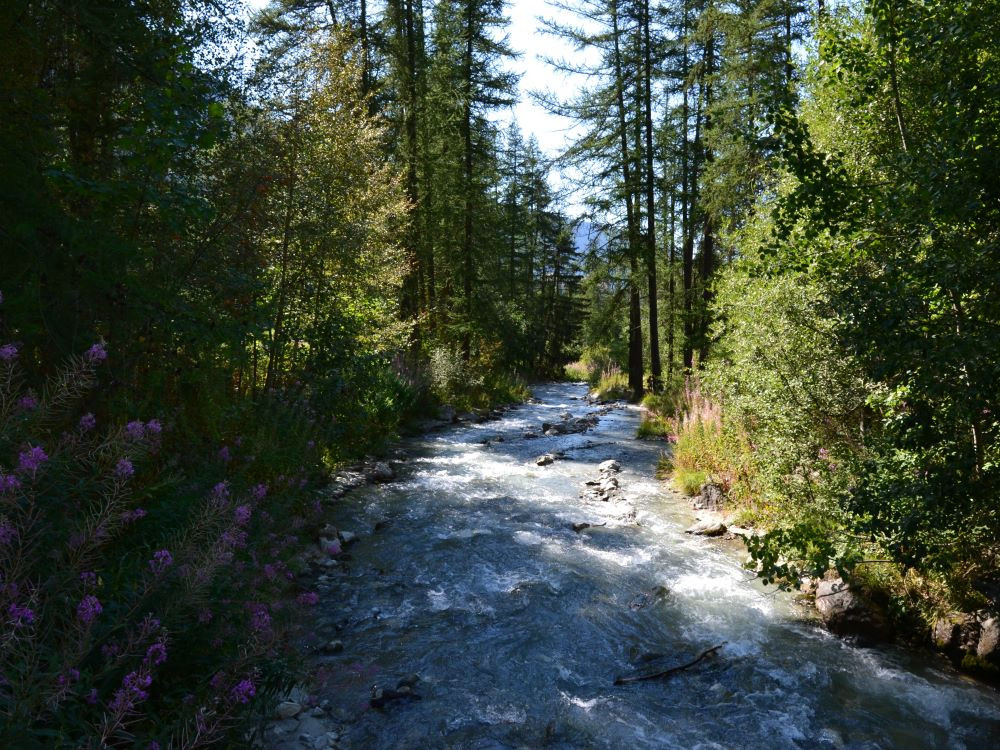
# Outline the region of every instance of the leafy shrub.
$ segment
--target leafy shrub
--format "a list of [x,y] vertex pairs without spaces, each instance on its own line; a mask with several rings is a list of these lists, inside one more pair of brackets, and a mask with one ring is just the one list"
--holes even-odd
[[285,633],[298,607],[313,604],[315,595],[305,591],[295,604],[289,557],[312,512],[305,502],[307,446],[295,444],[289,432],[268,435],[297,453],[292,471],[265,484],[260,476],[278,464],[260,465],[249,452],[257,441],[235,438],[192,461],[175,451],[187,439],[156,419],[104,426],[92,413],[80,414],[79,403],[97,383],[97,370],[107,354],[97,344],[38,389],[27,386],[14,344],[0,347],[0,679],[0,746],[16,748],[194,746],[213,743],[245,723],[291,681]]
[[564,377],[570,381],[583,382],[590,382],[590,370],[582,360],[581,360],[564,365]]
[[461,410],[485,408],[496,402],[520,402],[530,397],[531,393],[527,383],[515,374],[507,373],[497,360],[498,352],[490,347],[482,347],[476,359],[465,361],[458,349],[440,346],[431,349],[429,365],[432,392],[440,403],[449,403]]
[[629,388],[628,377],[617,365],[613,364],[600,372],[596,385],[591,394],[599,400],[623,400],[631,397],[631,389]]

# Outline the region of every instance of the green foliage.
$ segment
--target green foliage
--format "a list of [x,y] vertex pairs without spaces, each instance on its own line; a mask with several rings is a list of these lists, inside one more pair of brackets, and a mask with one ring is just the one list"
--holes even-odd
[[643,414],[636,435],[637,439],[647,439],[654,438],[665,439],[676,435],[676,427],[672,419],[666,418],[648,412]]
[[131,420],[126,426],[104,424],[80,407],[95,386],[104,348],[96,347],[55,374],[44,388],[32,388],[13,357],[0,361],[0,544],[2,634],[0,664],[5,680],[0,696],[0,742],[9,747],[70,747],[158,742],[172,745],[196,734],[208,741],[219,741],[234,728],[245,729],[294,679],[291,629],[297,617],[294,589],[285,576],[299,535],[316,517],[308,501],[306,474],[318,461],[303,419],[288,420],[299,408],[286,403],[280,411],[259,409],[254,423],[265,435],[240,434],[192,455],[190,438],[171,422]]
[[615,365],[601,371],[591,395],[598,400],[626,400],[631,398],[632,392],[629,386],[628,375]]

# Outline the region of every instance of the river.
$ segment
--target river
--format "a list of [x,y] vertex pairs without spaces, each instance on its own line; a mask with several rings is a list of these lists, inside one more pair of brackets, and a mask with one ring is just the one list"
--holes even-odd
[[[859,648],[824,632],[791,596],[764,587],[742,568],[737,546],[684,535],[691,511],[652,477],[661,444],[634,440],[639,411],[623,407],[610,411],[587,433],[525,439],[523,433],[567,411],[578,417],[593,412],[582,385],[556,384],[536,388],[537,404],[522,406],[496,422],[452,427],[407,443],[410,458],[393,483],[359,488],[332,507],[332,522],[361,536],[349,549],[352,559],[322,585],[317,638],[342,638],[343,652],[315,657],[318,673],[325,681],[316,696],[338,721],[341,747],[350,748],[832,748],[1000,748],[1000,701],[997,691],[966,680],[934,657],[895,648]],[[598,478],[597,465],[608,458],[620,461],[619,483],[637,521],[622,520],[624,505],[579,498],[584,481]],[[679,664],[722,642],[717,655],[665,680],[613,686],[616,675]],[[382,711],[367,707],[371,685],[394,688],[397,679],[412,672],[421,676],[414,690],[423,699],[393,701]],[[566,454],[550,466],[535,466],[535,456],[557,450]],[[578,533],[571,526],[582,521],[595,525]],[[664,657],[641,663],[650,652]]]

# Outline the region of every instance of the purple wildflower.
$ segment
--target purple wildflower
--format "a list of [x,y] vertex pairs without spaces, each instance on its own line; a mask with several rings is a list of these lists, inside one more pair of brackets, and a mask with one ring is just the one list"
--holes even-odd
[[152,665],[157,666],[165,662],[167,658],[167,651],[165,643],[162,641],[157,641],[150,646],[147,650],[145,659],[147,663]]
[[77,617],[86,625],[90,625],[97,617],[103,611],[103,607],[97,597],[92,595],[86,595],[80,602],[77,608]]
[[134,420],[127,423],[124,429],[126,436],[131,440],[137,441],[143,439],[145,432],[145,427],[141,421],[137,420]]
[[210,610],[206,608],[199,611],[198,616],[198,622],[201,624],[205,624],[209,622],[213,619],[213,614]]
[[17,345],[13,344],[6,344],[0,347],[0,361],[9,362],[13,361],[17,357],[18,351]]
[[22,485],[19,479],[13,475],[5,475],[0,474],[0,493],[8,492],[12,492],[18,489]]
[[95,572],[89,571],[85,571],[80,573],[79,577],[83,585],[87,588],[91,588],[97,585],[97,576]]
[[146,750],[161,750],[161,746],[158,742],[154,740],[147,745]]
[[229,499],[229,486],[227,481],[217,483],[213,488],[212,493],[213,498],[219,501],[223,501]]
[[237,523],[241,525],[246,525],[251,519],[252,512],[249,505],[244,505],[237,506],[234,512],[234,516]]
[[126,675],[123,679],[121,688],[116,691],[110,705],[112,711],[123,714],[131,712],[134,708],[136,703],[144,700],[149,697],[148,689],[152,682],[152,677],[147,674],[142,674],[136,670]]
[[147,511],[142,508],[137,508],[123,514],[122,519],[126,522],[133,522],[142,519],[147,515]]
[[818,457],[823,460],[826,460],[829,456],[829,451],[825,448],[820,448],[818,452]]
[[155,419],[151,419],[145,426],[147,434],[155,435],[159,435],[162,431],[162,426],[159,420]]
[[35,621],[35,615],[34,611],[28,607],[22,606],[15,602],[10,605],[8,609],[8,613],[16,626],[28,625]]
[[96,688],[92,688],[85,698],[86,703],[90,705],[96,705],[98,701],[98,693]]
[[221,462],[226,463],[230,462],[232,457],[228,446],[223,446],[218,453],[218,457]]
[[248,605],[250,616],[250,622],[251,628],[255,631],[262,631],[267,630],[270,626],[271,620],[267,605],[255,603]]
[[264,484],[258,484],[251,490],[251,494],[254,500],[260,502],[266,497],[267,493],[267,486]]
[[124,457],[118,460],[115,470],[115,476],[122,480],[130,478],[134,475],[134,467],[131,461],[127,458]]
[[245,548],[247,541],[247,533],[239,529],[228,529],[222,533],[221,538],[222,545],[226,548]]
[[247,703],[255,696],[256,692],[253,682],[249,679],[243,679],[234,686],[231,691],[231,695],[234,701],[243,704]]
[[49,458],[43,449],[39,446],[29,446],[29,448],[19,454],[19,469],[28,472],[35,473],[41,465]]
[[107,351],[101,343],[96,343],[90,347],[84,356],[87,362],[94,364],[97,364],[107,359]]
[[148,561],[149,566],[153,573],[158,576],[162,574],[169,566],[173,564],[173,559],[171,553],[166,549],[162,549],[155,552],[153,558]]
[[306,592],[299,595],[298,600],[299,603],[306,606],[312,606],[318,603],[319,597],[317,593],[313,592]]
[[31,411],[37,408],[38,402],[36,398],[33,395],[29,394],[22,397],[18,402],[18,406],[25,411]]
[[81,417],[78,423],[78,427],[81,432],[88,432],[92,430],[96,427],[96,417],[91,413],[87,413]]

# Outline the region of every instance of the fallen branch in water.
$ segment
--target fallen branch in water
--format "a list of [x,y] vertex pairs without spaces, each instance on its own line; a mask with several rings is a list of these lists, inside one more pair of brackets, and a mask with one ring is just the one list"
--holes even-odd
[[712,655],[724,646],[728,642],[724,642],[704,651],[690,662],[662,671],[654,673],[638,675],[622,676],[617,677],[614,681],[614,685],[620,685],[649,680],[665,678],[673,674],[690,668],[709,656]]

